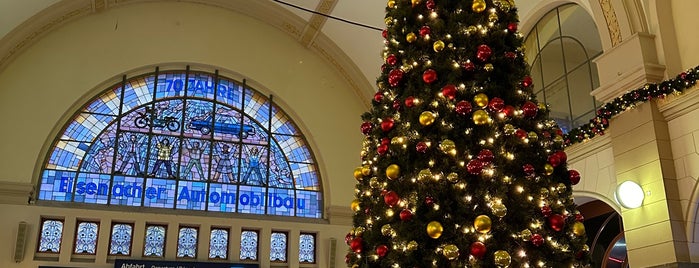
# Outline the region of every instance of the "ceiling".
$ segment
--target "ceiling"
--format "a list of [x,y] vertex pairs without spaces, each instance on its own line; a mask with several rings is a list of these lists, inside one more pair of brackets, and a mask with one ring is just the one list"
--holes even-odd
[[[338,19],[354,22],[374,28],[383,29],[384,9],[387,1],[381,0],[254,0],[258,1],[269,1],[294,14],[311,26],[317,28],[343,51],[358,68],[370,84],[374,84],[375,78],[378,74],[381,61],[380,53],[383,45],[380,31],[342,21]],[[94,6],[99,0],[0,0],[0,40],[18,26],[44,10],[54,5],[68,4],[65,2],[92,2]],[[520,18],[527,18],[534,7],[550,0],[516,0],[520,14]],[[304,40],[299,40],[306,45],[314,40],[317,36],[313,34]],[[326,18],[311,11],[329,15],[335,18]],[[127,2],[122,0],[101,0],[105,2]],[[192,2],[207,2],[201,0]]]

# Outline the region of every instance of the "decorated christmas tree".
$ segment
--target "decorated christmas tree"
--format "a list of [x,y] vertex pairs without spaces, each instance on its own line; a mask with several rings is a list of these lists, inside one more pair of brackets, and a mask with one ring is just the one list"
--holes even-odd
[[517,32],[518,20],[514,0],[388,0],[385,20],[383,64],[371,110],[362,116],[361,131],[366,135],[361,153],[362,164],[354,171],[356,199],[352,203],[354,225],[346,239],[350,249],[346,259],[349,267],[573,267],[587,265],[587,251],[585,229],[572,197],[572,186],[580,181],[579,172],[567,169],[561,129],[548,116],[547,106],[536,101],[525,60],[522,36]]

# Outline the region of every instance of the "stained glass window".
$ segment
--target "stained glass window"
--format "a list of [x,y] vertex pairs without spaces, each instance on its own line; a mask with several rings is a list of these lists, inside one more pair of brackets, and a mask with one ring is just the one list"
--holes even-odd
[[131,254],[131,248],[133,236],[133,224],[129,223],[113,223],[111,231],[110,241],[109,248],[109,255],[130,256]]
[[270,261],[275,262],[287,262],[287,239],[288,235],[286,232],[272,231],[271,236]]
[[258,239],[259,235],[258,231],[252,230],[244,230],[241,232],[240,253],[240,260],[257,260],[258,250]]
[[299,241],[299,261],[302,263],[315,263],[315,234],[307,233],[301,233]]
[[43,202],[70,202],[91,204],[129,206],[317,218],[323,218],[323,198],[320,175],[316,160],[306,140],[294,122],[275,102],[271,96],[265,96],[247,85],[212,73],[196,71],[159,71],[133,77],[124,77],[123,81],[108,88],[83,105],[64,127],[49,151],[40,181],[39,200]]
[[166,227],[162,225],[147,225],[145,233],[144,250],[144,256],[149,257],[164,257],[166,232]]
[[227,259],[228,254],[228,250],[229,230],[221,228],[212,228],[210,233],[209,250],[209,259]]
[[99,222],[83,221],[78,221],[76,229],[76,234],[74,248],[74,253],[79,254],[87,254],[92,255],[96,254],[96,250],[99,228]]
[[177,253],[177,258],[196,258],[198,239],[198,228],[194,227],[180,227],[178,236]]
[[59,253],[60,251],[61,240],[63,232],[63,221],[54,219],[42,219],[40,236],[39,234],[38,252],[45,253]]

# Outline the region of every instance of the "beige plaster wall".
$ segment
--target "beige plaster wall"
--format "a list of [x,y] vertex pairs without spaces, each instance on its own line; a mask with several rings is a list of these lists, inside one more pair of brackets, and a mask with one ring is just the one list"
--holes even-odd
[[584,197],[593,198],[604,202],[611,207],[619,210],[613,196],[616,185],[616,172],[614,164],[614,158],[610,142],[610,135],[598,137],[592,140],[572,146],[566,149],[569,159],[568,168],[576,170],[581,174],[581,181],[573,187],[575,197]]

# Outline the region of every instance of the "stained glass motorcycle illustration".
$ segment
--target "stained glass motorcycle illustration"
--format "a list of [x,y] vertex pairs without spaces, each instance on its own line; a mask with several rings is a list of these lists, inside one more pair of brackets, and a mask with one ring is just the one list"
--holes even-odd
[[154,108],[146,107],[144,112],[137,112],[138,116],[134,120],[134,124],[140,128],[144,128],[150,126],[154,128],[166,128],[171,131],[178,131],[180,127],[180,123],[176,117],[170,116],[158,116],[157,110],[156,112]]

